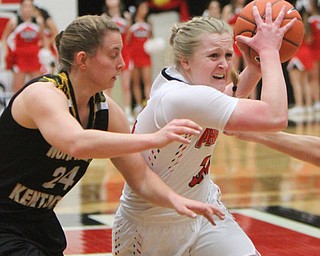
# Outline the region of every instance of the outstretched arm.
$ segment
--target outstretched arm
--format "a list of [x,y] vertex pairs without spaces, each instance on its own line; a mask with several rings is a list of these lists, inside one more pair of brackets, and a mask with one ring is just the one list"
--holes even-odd
[[263,133],[241,132],[224,132],[228,135],[233,135],[240,139],[253,142],[260,143],[266,146],[283,153],[303,161],[308,162],[317,166],[320,166],[320,138],[315,136],[307,135],[302,135],[292,134],[284,132],[270,133]]
[[[110,158],[132,153],[139,152],[152,148],[161,148],[174,141],[178,141],[184,143],[189,143],[189,140],[182,135],[189,134],[194,135],[200,133],[201,127],[195,123],[189,120],[174,120],[162,129],[155,133],[147,134],[130,134],[129,126],[127,122],[119,124],[119,126],[125,127],[125,130],[115,129],[107,132],[93,129],[84,129],[75,118],[70,115],[69,111],[68,102],[64,94],[53,86],[50,82],[37,82],[27,87],[15,100],[13,104],[13,114],[16,121],[21,125],[27,128],[38,129],[48,143],[61,151],[74,157],[85,159],[94,158]],[[113,123],[122,121],[121,116],[123,112],[119,113],[117,112],[109,115],[115,119],[110,120],[109,125],[111,127]],[[115,104],[110,98],[108,101],[109,109]],[[39,97],[40,93],[44,97]]]

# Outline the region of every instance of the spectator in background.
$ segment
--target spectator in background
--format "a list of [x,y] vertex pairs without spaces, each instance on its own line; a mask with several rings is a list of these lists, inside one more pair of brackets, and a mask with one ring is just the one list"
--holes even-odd
[[[127,41],[131,52],[130,56],[132,61],[133,66],[132,77],[132,85],[133,93],[135,101],[134,114],[137,115],[143,109],[144,105],[144,99],[148,99],[150,91],[151,83],[151,56],[145,51],[144,46],[148,39],[152,37],[152,28],[151,24],[148,20],[149,8],[148,1],[144,0],[139,0],[136,5],[136,10],[132,17],[133,23],[130,27],[127,37]],[[143,91],[142,88],[141,83],[143,83]]]
[[320,111],[320,5],[318,0],[309,0],[309,6],[310,16],[308,20],[309,23],[311,28],[311,38],[310,43],[314,59],[314,66],[312,72],[311,85],[313,106],[313,110],[318,111],[316,112]]
[[293,121],[305,121],[305,113],[309,116],[312,115],[312,100],[310,80],[310,76],[314,65],[313,60],[312,50],[307,42],[310,40],[310,27],[308,21],[308,14],[303,8],[300,12],[304,24],[305,30],[305,34],[303,42],[298,51],[288,63],[287,68],[289,76],[293,91],[295,103],[293,107],[288,110],[289,119]]
[[35,6],[34,11],[34,13],[35,17],[39,17],[43,19],[44,25],[44,35],[47,41],[47,45],[48,49],[43,47],[40,51],[40,61],[43,66],[43,68],[42,72],[47,73],[53,73],[56,71],[57,59],[57,50],[55,44],[55,38],[58,33],[58,29],[57,26],[52,17],[47,10],[37,6]]
[[214,0],[210,1],[206,10],[204,11],[203,16],[208,17],[210,17],[220,19],[221,17],[221,6],[219,1],[217,0]]
[[4,30],[2,38],[2,42],[7,52],[6,59],[7,68],[13,70],[13,81],[12,88],[13,92],[18,91],[23,85],[28,75],[30,79],[41,75],[41,64],[39,58],[39,52],[41,47],[46,47],[46,40],[44,37],[44,20],[40,17],[34,18],[34,6],[32,0],[21,0],[20,7],[18,15],[9,21]]
[[[225,5],[222,10],[221,19],[230,24],[233,29],[234,27],[237,19],[241,11],[245,5],[246,4],[246,0],[231,0],[229,4]],[[243,63],[242,54],[241,52],[236,45],[235,43],[234,46],[234,68],[240,71],[241,71],[242,67],[241,66]]]
[[120,0],[105,0],[105,4],[102,16],[108,16],[112,18],[114,22],[118,25],[122,37],[123,45],[122,52],[122,56],[124,60],[125,65],[123,69],[122,68],[120,83],[121,81],[121,87],[124,105],[123,107],[126,114],[128,120],[130,124],[133,124],[134,118],[132,115],[132,107],[131,100],[132,96],[131,91],[131,72],[132,66],[130,63],[130,50],[128,46],[127,37],[128,31],[132,23],[131,18],[132,18],[130,12],[126,11],[123,4]]
[[174,10],[178,12],[179,13],[180,21],[187,21],[190,17],[187,1],[185,0],[150,0],[149,2],[150,12],[155,13],[159,12],[170,11]]

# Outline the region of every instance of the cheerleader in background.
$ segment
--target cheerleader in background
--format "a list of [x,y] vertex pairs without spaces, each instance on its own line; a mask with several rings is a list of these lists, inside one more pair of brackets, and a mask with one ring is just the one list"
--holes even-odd
[[44,35],[47,40],[48,48],[41,48],[39,53],[40,61],[42,65],[42,70],[40,70],[44,73],[53,73],[56,71],[57,61],[57,50],[55,44],[55,38],[58,33],[58,29],[56,24],[51,16],[48,11],[38,6],[35,6],[34,10],[34,14],[37,18],[39,17],[43,19],[44,25]]
[[123,105],[124,111],[130,124],[133,124],[134,120],[132,113],[132,107],[131,98],[132,98],[130,82],[131,82],[131,72],[132,66],[130,63],[130,50],[127,43],[127,35],[129,28],[131,24],[131,16],[130,12],[124,10],[123,3],[119,0],[105,0],[105,4],[104,11],[101,16],[108,16],[112,18],[114,22],[118,25],[122,38],[123,43],[122,56],[124,60],[125,65],[123,69],[122,68],[120,83],[121,81],[121,87],[123,98]]
[[290,120],[301,120],[296,117],[301,117],[302,122],[305,118],[305,114],[309,116],[312,115],[312,98],[311,91],[310,78],[311,72],[314,66],[313,61],[312,51],[310,47],[307,42],[310,40],[310,27],[308,21],[308,14],[304,9],[300,10],[305,29],[305,36],[301,46],[298,51],[295,55],[288,63],[287,68],[293,91],[294,98],[295,102],[294,107],[290,108],[288,112]]
[[313,107],[314,112],[320,112],[320,6],[318,0],[309,0],[309,6],[310,16],[308,20],[311,30],[311,40],[310,45],[312,50],[312,54],[314,58],[314,66],[312,71],[311,84],[312,95]]
[[214,0],[210,1],[206,10],[204,11],[202,16],[207,17],[211,17],[219,19],[221,19],[221,6],[219,1],[217,0]]
[[[143,108],[144,104],[142,99],[148,99],[151,85],[151,59],[150,55],[146,52],[144,48],[144,44],[152,37],[152,28],[150,22],[146,19],[148,18],[149,10],[148,1],[144,0],[140,0],[136,6],[136,11],[133,17],[133,23],[130,28],[128,34],[128,42],[131,52],[131,58],[133,65],[132,79],[133,93],[136,104],[134,110],[134,114],[137,115]],[[142,92],[141,85],[141,81],[143,84],[143,90]]]
[[[231,0],[230,4],[225,5],[222,10],[221,17],[224,21],[230,24],[233,29],[234,27],[237,19],[241,11],[245,5],[246,4],[246,0]],[[234,45],[234,68],[240,71],[242,69],[241,64],[242,58],[242,54],[241,52],[236,45],[235,43]]]
[[33,16],[34,6],[32,0],[22,0],[20,6],[19,14],[8,22],[4,30],[2,38],[2,42],[7,52],[6,57],[6,61],[7,69],[11,69],[13,73],[12,91],[17,92],[23,85],[28,75],[30,79],[41,75],[41,64],[39,58],[39,54],[40,48],[45,47],[46,43],[44,36],[44,23],[41,17],[36,18]]

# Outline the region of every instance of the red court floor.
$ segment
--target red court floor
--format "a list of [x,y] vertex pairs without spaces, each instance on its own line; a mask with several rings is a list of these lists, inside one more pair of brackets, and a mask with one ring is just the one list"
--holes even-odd
[[[234,211],[233,214],[239,223],[253,241],[259,251],[262,255],[273,256],[285,255],[290,256],[318,256],[320,243],[320,230],[309,226],[292,221],[285,222],[281,217],[276,217],[273,215],[256,210],[250,210],[246,209],[242,210]],[[66,227],[66,233],[69,245],[66,251],[66,255],[86,255],[90,254],[97,255],[109,255],[111,252],[111,226],[112,215],[97,214],[92,216],[93,219],[100,220],[92,226],[74,227]],[[282,222],[282,226],[278,225]]]

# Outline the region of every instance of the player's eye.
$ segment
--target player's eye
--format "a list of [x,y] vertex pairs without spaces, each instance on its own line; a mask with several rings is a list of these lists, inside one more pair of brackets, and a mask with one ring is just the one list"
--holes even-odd
[[119,55],[119,52],[114,52],[110,55],[112,59],[116,59]]
[[233,53],[226,53],[226,58],[228,58],[228,59],[233,57]]
[[213,53],[208,57],[215,58],[219,57],[219,54],[217,53]]

